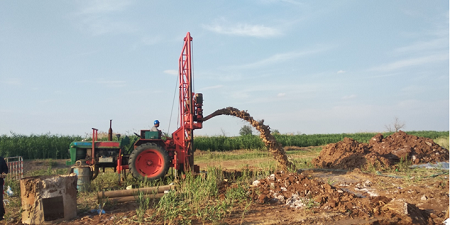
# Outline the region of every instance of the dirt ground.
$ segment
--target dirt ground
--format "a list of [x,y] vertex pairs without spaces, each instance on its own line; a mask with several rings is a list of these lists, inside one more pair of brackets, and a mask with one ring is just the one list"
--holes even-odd
[[[325,146],[313,161],[316,167],[300,169],[295,172],[278,171],[269,176],[261,177],[249,184],[248,197],[254,201],[246,210],[244,205],[237,205],[229,216],[222,220],[220,224],[441,224],[448,217],[449,203],[449,177],[448,169],[441,168],[429,169],[422,168],[410,169],[409,165],[429,162],[448,161],[448,151],[435,144],[431,139],[423,139],[409,136],[404,133],[396,133],[388,137],[376,136],[368,144],[356,142],[350,139]],[[99,215],[98,213],[84,210],[79,212],[77,218],[68,222],[58,221],[59,224],[130,224],[132,217],[136,215],[137,202],[130,202],[113,205],[105,208],[106,214]],[[66,160],[55,160],[50,162],[43,160],[25,162],[25,171],[46,169],[50,163],[53,168],[66,168],[64,164]],[[240,170],[233,170],[238,165],[247,164],[251,168],[257,167],[263,160],[232,160],[220,162],[223,169],[234,168],[225,172],[239,175]],[[219,190],[223,192],[234,185],[230,180],[224,180],[219,185]],[[11,218],[7,223],[20,224],[19,218]],[[403,157],[411,159],[410,163],[399,163]],[[205,224],[201,221],[193,220],[192,224]],[[370,167],[379,162],[380,169]],[[151,215],[153,211],[149,209],[146,214]],[[212,165],[206,162],[201,166]]]
[[[221,224],[441,224],[449,207],[449,192],[448,173],[435,169],[422,169],[416,173],[412,172],[407,175],[398,176],[399,173],[380,173],[376,174],[363,172],[358,169],[351,170],[333,169],[307,169],[298,171],[300,173],[279,173],[259,180],[259,185],[254,184],[250,189],[249,196],[255,200],[243,217],[244,207],[240,206],[227,218],[223,220]],[[126,224],[131,223],[128,219],[136,215],[137,203],[131,202],[108,207],[105,214],[101,215],[90,211],[79,213],[76,219],[66,222],[57,222],[61,224],[114,224],[119,223]],[[233,182],[224,182],[220,184],[223,190],[231,186]],[[9,223],[22,224],[18,221],[13,220]],[[193,220],[193,224],[202,224],[202,222]],[[152,214],[151,209],[147,213]]]
[[262,204],[277,205],[280,210],[276,218],[266,217],[274,223],[287,221],[291,223],[310,224],[327,223],[344,224],[441,224],[449,207],[448,187],[448,173],[437,179],[436,176],[418,181],[405,177],[397,178],[363,173],[358,168],[352,171],[336,170],[320,170],[310,169],[299,174],[283,173],[278,173],[274,176],[259,180],[252,189],[251,195],[256,202]]
[[[431,170],[428,177],[419,178],[414,176],[404,177],[395,177],[388,174],[377,174],[363,173],[359,168],[352,171],[317,169],[309,169],[294,173],[277,173],[271,176],[259,180],[260,184],[251,186],[249,196],[255,200],[243,217],[244,207],[239,205],[231,215],[223,220],[220,224],[443,224],[449,205],[449,192],[448,173],[442,173],[438,170]],[[137,202],[119,204],[105,208],[106,214],[100,215],[90,211],[79,213],[76,219],[66,222],[58,222],[58,224],[114,224],[118,223],[127,224],[132,223],[128,219],[136,215]],[[221,182],[221,190],[232,186],[233,182]],[[203,224],[203,222],[194,220],[192,224]],[[147,213],[151,216],[152,208]]]

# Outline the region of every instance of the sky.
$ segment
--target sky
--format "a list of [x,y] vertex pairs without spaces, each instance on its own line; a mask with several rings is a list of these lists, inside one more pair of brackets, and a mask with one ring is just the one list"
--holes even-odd
[[[128,134],[153,127],[153,120],[158,119],[164,132],[172,133],[177,129],[178,107],[177,79],[178,61],[186,33],[190,32],[193,38],[194,92],[204,94],[204,115],[229,106],[248,111],[250,115],[282,133],[293,134],[319,134],[373,132],[382,132],[398,118],[405,126],[403,130],[449,131],[449,1],[430,1],[399,0],[361,1],[357,0],[323,1],[272,0],[214,1],[44,1],[0,1],[0,135],[31,134],[85,135],[92,133],[92,127],[107,132],[111,118],[114,132]],[[195,131],[195,135],[239,135],[239,129],[249,123],[230,116],[218,116],[204,123],[203,128]]]

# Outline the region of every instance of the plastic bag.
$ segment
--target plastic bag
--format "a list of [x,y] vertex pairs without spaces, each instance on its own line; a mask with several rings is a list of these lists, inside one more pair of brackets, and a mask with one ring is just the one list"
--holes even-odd
[[13,191],[12,191],[10,186],[9,185],[6,192],[9,197],[13,196],[14,195]]

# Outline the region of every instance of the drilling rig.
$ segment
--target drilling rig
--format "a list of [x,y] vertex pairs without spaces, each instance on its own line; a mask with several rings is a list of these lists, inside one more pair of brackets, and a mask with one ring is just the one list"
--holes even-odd
[[135,178],[157,179],[163,177],[171,166],[175,169],[183,171],[192,170],[199,170],[194,164],[193,133],[194,129],[202,129],[203,108],[202,110],[203,101],[203,97],[201,93],[193,93],[192,86],[192,65],[191,58],[192,50],[191,46],[192,42],[192,38],[188,32],[185,38],[181,54],[179,60],[179,81],[178,85],[179,91],[179,122],[180,126],[176,131],[172,133],[172,137],[162,140],[158,132],[154,132],[149,130],[141,130],[139,139],[134,144],[134,150],[130,155],[128,161],[128,168]]
[[72,142],[69,149],[71,157],[71,161],[66,164],[71,165],[80,160],[91,168],[91,180],[97,176],[100,167],[113,167],[119,174],[128,170],[136,178],[141,179],[154,180],[165,176],[169,168],[172,167],[178,171],[193,171],[198,172],[199,168],[194,163],[193,134],[194,129],[202,129],[203,109],[203,97],[201,93],[193,93],[192,66],[191,58],[192,50],[191,45],[193,39],[188,32],[185,38],[181,54],[179,60],[179,77],[178,81],[179,95],[179,126],[177,130],[173,132],[171,137],[161,137],[161,133],[148,130],[141,130],[137,140],[134,144],[134,148],[130,155],[123,154],[122,145],[120,141],[112,141],[112,131],[110,122],[110,134],[108,134],[108,141],[97,141],[97,129],[93,129],[93,137],[92,142]]

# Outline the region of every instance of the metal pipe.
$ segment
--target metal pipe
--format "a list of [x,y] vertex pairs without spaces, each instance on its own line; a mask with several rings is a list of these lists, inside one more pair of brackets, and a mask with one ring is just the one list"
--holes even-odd
[[[136,201],[138,198],[138,196],[123,196],[121,197],[107,198],[103,200],[108,201],[112,203],[121,203],[125,202]],[[156,198],[160,198],[165,194],[163,193],[158,193],[156,194],[144,195],[144,198],[149,198],[151,199]],[[99,200],[100,202],[100,199]]]
[[98,192],[98,198],[113,198],[127,196],[132,196],[137,195],[141,192],[146,195],[150,195],[154,193],[162,193],[167,190],[173,190],[175,186],[173,185],[164,185],[166,186],[152,187],[145,188],[126,190],[122,190],[112,191],[102,192],[104,191]]
[[112,128],[112,120],[110,120],[110,127],[108,131],[108,141],[112,141],[112,137],[113,133]]
[[98,135],[98,129],[94,128],[92,128],[93,130],[92,144],[91,155],[91,165],[95,165],[96,161],[95,163],[95,142],[97,141]]

